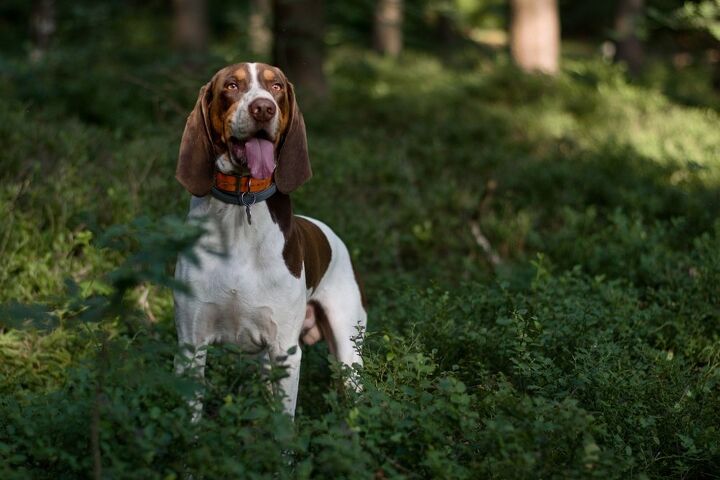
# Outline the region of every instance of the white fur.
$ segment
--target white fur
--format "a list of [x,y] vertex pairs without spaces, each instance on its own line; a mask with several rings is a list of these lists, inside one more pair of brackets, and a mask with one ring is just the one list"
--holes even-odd
[[[304,267],[300,278],[292,276],[282,256],[285,239],[279,227],[273,220],[265,202],[252,206],[252,224],[248,223],[244,207],[224,203],[208,195],[201,198],[193,196],[188,219],[204,221],[207,232],[193,250],[197,263],[189,256],[180,256],[176,268],[176,279],[191,287],[192,296],[175,291],[175,317],[182,357],[176,358],[176,369],[180,374],[190,367],[197,376],[203,377],[206,356],[204,347],[212,343],[224,342],[235,343],[248,353],[263,353],[268,363],[287,366],[288,376],[279,381],[278,387],[284,391],[284,411],[293,416],[296,404],[301,354],[299,340],[308,302],[315,299],[323,306],[334,334],[338,360],[347,365],[362,364],[362,359],[353,340],[362,335],[366,325],[366,315],[347,249],[340,239],[323,223],[311,219],[326,236],[332,251],[331,261],[325,275],[314,291],[306,289]],[[192,404],[195,421],[199,419],[203,407],[198,397]],[[287,355],[291,347],[298,347],[293,355]]]
[[227,153],[223,153],[217,158],[216,163],[216,167],[223,173],[227,174],[231,174],[237,171],[236,167],[233,163],[230,157]]

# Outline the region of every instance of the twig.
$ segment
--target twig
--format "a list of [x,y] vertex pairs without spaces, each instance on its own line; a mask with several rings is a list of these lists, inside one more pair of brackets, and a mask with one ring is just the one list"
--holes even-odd
[[151,288],[147,285],[141,285],[142,292],[138,300],[139,305],[151,323],[156,323],[156,318],[152,312],[150,306],[148,298]]
[[470,221],[470,229],[476,242],[484,252],[490,264],[494,267],[501,265],[502,261],[499,255],[494,250],[488,239],[484,235],[480,229],[479,223],[475,221]]
[[[495,251],[487,238],[481,231],[479,221],[475,220],[470,220],[470,230],[476,242],[484,252],[488,261],[494,268],[502,264],[502,259]],[[487,180],[478,208],[478,219],[487,213],[497,188],[497,181],[491,178]]]

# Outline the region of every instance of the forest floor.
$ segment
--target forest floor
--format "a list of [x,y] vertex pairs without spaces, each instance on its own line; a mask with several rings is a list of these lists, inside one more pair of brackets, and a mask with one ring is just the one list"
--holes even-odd
[[175,342],[170,276],[177,253],[189,247],[197,232],[182,225],[189,198],[173,177],[183,123],[210,71],[177,74],[178,65],[147,62],[129,70],[118,57],[77,78],[78,63],[5,64],[12,74],[0,82],[0,259],[0,303],[0,462],[2,479],[83,478],[100,469],[105,478],[180,478],[186,470],[208,478],[712,478],[720,471],[720,117],[690,86],[674,92],[627,80],[623,72],[598,60],[568,58],[557,78],[525,76],[502,61],[468,54],[450,65],[428,55],[408,53],[397,65],[361,50],[337,50],[327,64],[334,101],[305,111],[314,178],[293,195],[295,211],[324,220],[344,239],[365,282],[369,305],[369,329],[364,347],[363,392],[355,396],[338,387],[341,374],[322,345],[305,349],[298,416],[294,424],[282,415],[259,377],[257,364],[229,348],[213,348],[208,370],[206,415],[193,426],[184,402],[198,386],[171,373]]

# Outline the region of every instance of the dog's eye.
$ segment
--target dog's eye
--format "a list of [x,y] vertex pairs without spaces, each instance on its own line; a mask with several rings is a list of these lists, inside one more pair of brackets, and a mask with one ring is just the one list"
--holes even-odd
[[278,83],[275,83],[271,85],[272,90],[278,92],[282,90],[282,84]]
[[225,88],[229,90],[237,90],[238,88],[238,87],[237,83],[232,82],[232,83],[227,84]]

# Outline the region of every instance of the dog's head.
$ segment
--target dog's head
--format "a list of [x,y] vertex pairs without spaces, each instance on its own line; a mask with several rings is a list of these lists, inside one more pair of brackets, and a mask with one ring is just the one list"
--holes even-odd
[[247,173],[256,178],[267,178],[274,174],[275,183],[281,192],[290,193],[310,178],[311,174],[304,121],[296,101],[293,87],[281,70],[269,65],[257,63],[241,63],[226,67],[217,72],[208,83],[201,88],[194,108],[187,120],[181,143],[176,174],[176,178],[188,191],[197,196],[205,196],[212,187],[214,169],[216,162],[224,170]]

